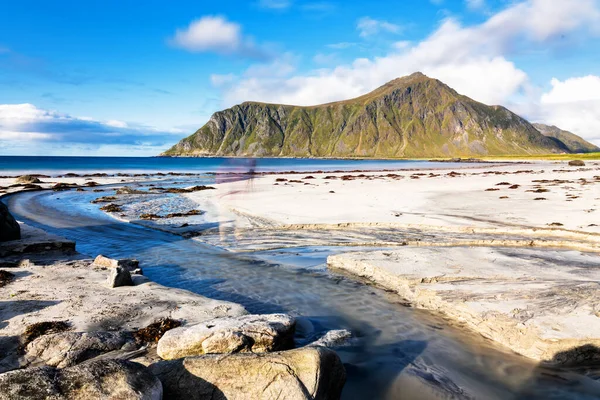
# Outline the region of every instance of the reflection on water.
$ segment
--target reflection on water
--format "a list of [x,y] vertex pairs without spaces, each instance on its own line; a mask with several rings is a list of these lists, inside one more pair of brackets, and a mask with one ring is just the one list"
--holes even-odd
[[89,204],[90,193],[67,192],[59,193],[38,192],[21,194],[8,199],[11,208],[20,219],[76,241],[78,250],[91,256],[102,253],[112,257],[137,257],[150,278],[165,285],[182,288],[210,297],[242,303],[252,313],[286,312],[299,317],[297,341],[302,344],[330,329],[350,329],[357,338],[350,346],[338,349],[348,371],[348,380],[343,395],[345,399],[383,398],[388,399],[466,398],[492,399],[569,398],[591,399],[600,397],[599,382],[566,371],[546,370],[523,358],[500,350],[481,338],[446,324],[441,318],[403,306],[401,299],[392,294],[343,275],[328,271],[323,266],[327,255],[343,249],[307,246],[296,249],[237,254],[181,237],[131,224],[121,223],[105,215]]

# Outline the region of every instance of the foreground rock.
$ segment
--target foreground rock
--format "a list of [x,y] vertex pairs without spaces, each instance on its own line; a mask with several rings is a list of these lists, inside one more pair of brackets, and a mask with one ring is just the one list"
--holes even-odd
[[[69,253],[75,251],[75,243],[64,238],[55,235],[49,234],[39,229],[28,226],[24,224],[20,224],[20,231],[21,235],[19,240],[11,240],[7,242],[0,241],[0,257],[20,256],[27,253],[46,251],[55,251]],[[5,230],[0,230],[0,236],[4,235]],[[2,211],[0,209],[0,220],[2,219],[1,215]]]
[[396,292],[417,307],[439,312],[479,333],[508,347],[516,352],[537,360],[558,364],[600,361],[600,263],[597,254],[543,249],[466,247],[406,247],[396,250],[336,255],[328,257],[328,266],[345,270],[374,281]]
[[121,349],[130,350],[137,349],[132,335],[124,332],[62,332],[59,333],[41,336],[29,344],[26,348],[26,357],[29,363],[42,363],[46,365],[61,368],[69,367],[77,364],[102,354]]
[[106,257],[102,255],[98,255],[94,260],[93,265],[96,267],[114,268],[121,267],[128,271],[132,273],[139,268],[139,261],[135,259],[113,259]]
[[345,380],[345,370],[337,354],[331,350],[321,347],[308,347],[283,352],[254,354],[211,355],[159,362],[150,366],[150,370],[160,379],[163,385],[165,398],[179,398],[188,400],[205,399],[282,399],[293,400],[297,399],[328,400],[339,399]]
[[190,326],[180,327],[167,331],[158,343],[157,352],[160,357],[168,360],[191,356],[216,353],[259,352],[265,352],[289,349],[293,346],[293,337],[295,326],[295,321],[293,317],[283,314],[270,314],[266,315],[249,315],[238,317],[217,319]]
[[5,400],[69,399],[73,400],[104,399],[123,399],[160,400],[162,396],[162,386],[159,380],[140,364],[119,360],[98,360],[59,370],[51,367],[43,367],[20,370],[5,373],[0,375],[0,399]]
[[0,242],[10,241],[17,240],[21,239],[21,233],[19,225],[14,218],[10,213],[7,206],[0,201]]
[[[67,321],[72,332],[90,332],[124,330],[133,332],[167,317],[188,324],[195,324],[221,317],[231,317],[248,314],[242,306],[234,303],[210,299],[184,290],[164,287],[141,275],[132,275],[134,286],[124,286],[116,290],[105,287],[107,270],[93,265],[91,260],[77,259],[83,257],[72,252],[58,253],[55,249],[64,247],[64,239],[53,237],[35,229],[23,229],[27,237],[20,241],[0,243],[0,255],[4,249],[11,255],[2,261],[2,268],[7,268],[16,277],[7,285],[0,288],[0,373],[28,365],[24,357],[20,357],[17,350],[23,343],[19,340],[30,325],[48,321]],[[43,252],[21,254],[20,251],[42,248]],[[19,245],[9,246],[12,242]],[[19,253],[14,254],[16,247]],[[47,248],[53,250],[46,253]]]
[[134,284],[130,272],[122,267],[110,268],[109,276],[107,278],[106,285],[111,288],[126,286],[133,286]]

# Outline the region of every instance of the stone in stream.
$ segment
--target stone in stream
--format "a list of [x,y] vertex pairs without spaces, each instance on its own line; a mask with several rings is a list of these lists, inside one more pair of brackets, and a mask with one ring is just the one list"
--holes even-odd
[[0,242],[8,241],[17,240],[21,239],[21,230],[19,225],[14,218],[10,213],[7,206],[0,202]]
[[288,399],[334,400],[339,399],[346,379],[345,371],[341,361],[335,352],[323,347],[306,347],[287,351],[271,353],[253,353],[218,355],[214,354],[168,361],[161,361],[148,367],[162,381],[165,398],[177,398],[189,400],[212,399]]
[[93,266],[97,267],[114,268],[121,267],[125,269],[132,274],[135,270],[139,268],[139,261],[135,259],[113,259],[106,257],[102,255],[99,255],[94,259]]
[[219,318],[191,326],[177,328],[167,331],[158,343],[157,352],[162,359],[175,359],[184,357],[215,353],[264,352],[283,350],[293,347],[293,336],[295,328],[295,321],[293,317],[283,314],[269,314],[265,315],[246,315],[238,317]]
[[63,332],[41,336],[30,343],[26,346],[26,358],[29,364],[43,363],[46,365],[61,368],[69,367],[95,357],[102,354],[117,350],[133,350],[137,348],[132,334],[124,332]]
[[126,269],[122,267],[118,266],[118,267],[110,269],[109,275],[107,278],[106,285],[111,288],[114,288],[124,286],[133,286],[134,284],[130,272]]
[[333,347],[340,347],[348,345],[352,336],[352,332],[343,328],[338,330],[332,330],[327,332],[317,340],[308,344],[308,346],[312,346]]
[[0,374],[0,400],[19,400],[66,399],[77,400],[100,399],[119,399],[160,400],[162,396],[162,386],[160,381],[145,367],[140,364],[122,360],[99,360],[88,362],[64,369],[56,369],[52,367],[42,367],[17,370]]

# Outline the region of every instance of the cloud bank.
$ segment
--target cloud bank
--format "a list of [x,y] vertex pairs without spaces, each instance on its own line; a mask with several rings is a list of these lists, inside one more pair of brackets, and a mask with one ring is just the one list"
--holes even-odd
[[3,153],[10,153],[14,150],[25,148],[31,150],[46,149],[50,155],[52,148],[70,146],[81,148],[97,149],[103,146],[118,147],[129,147],[154,154],[172,143],[181,131],[160,131],[149,127],[138,125],[131,125],[125,122],[113,120],[105,121],[97,121],[89,118],[75,117],[57,112],[41,109],[31,104],[0,104],[0,149],[4,149]]

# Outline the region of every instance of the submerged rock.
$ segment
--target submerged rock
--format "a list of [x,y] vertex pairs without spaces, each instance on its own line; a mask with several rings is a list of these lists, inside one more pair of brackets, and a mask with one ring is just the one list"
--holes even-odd
[[296,399],[329,400],[339,399],[346,378],[344,368],[338,356],[334,351],[321,347],[308,347],[281,352],[255,354],[209,355],[169,361],[162,361],[151,365],[150,370],[162,381],[165,398],[179,398],[189,400],[212,399]]
[[343,328],[338,330],[332,330],[327,332],[317,340],[309,344],[309,346],[337,347],[339,347],[347,345],[352,337],[352,332]]
[[136,348],[133,335],[123,332],[64,332],[41,336],[30,343],[26,349],[26,357],[29,363],[43,362],[46,365],[60,368],[69,367],[111,351],[122,349],[125,347],[129,350]]
[[293,345],[293,337],[295,326],[295,321],[293,317],[283,314],[269,314],[265,315],[247,315],[239,317],[220,318],[187,327],[180,327],[167,331],[158,343],[157,352],[162,359],[175,359],[190,356],[215,353],[264,352],[290,349]]
[[21,230],[19,225],[14,218],[10,213],[7,206],[0,202],[0,242],[6,241],[17,240],[21,239]]
[[23,400],[62,399],[80,400],[97,399],[121,399],[160,400],[162,396],[162,386],[160,381],[142,365],[124,360],[96,360],[60,370],[50,367],[43,367],[18,370],[0,374],[0,400]]
[[133,286],[134,284],[130,272],[126,269],[120,266],[110,269],[109,275],[107,278],[106,285],[111,288],[114,288],[124,286]]

